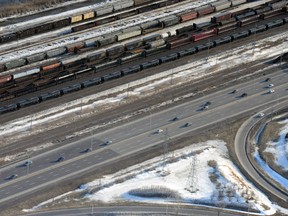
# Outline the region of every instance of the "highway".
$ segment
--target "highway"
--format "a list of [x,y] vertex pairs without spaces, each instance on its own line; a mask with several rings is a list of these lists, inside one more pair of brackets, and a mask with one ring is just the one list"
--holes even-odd
[[[245,121],[241,126],[237,132],[234,143],[236,156],[242,167],[248,174],[250,176],[254,179],[257,179],[257,183],[267,190],[268,191],[284,201],[288,201],[288,195],[287,191],[280,190],[279,188],[275,187],[273,182],[261,175],[261,172],[258,166],[254,166],[246,152],[248,152],[249,146],[247,143],[247,139],[248,135],[251,130],[258,122],[262,120],[261,118],[255,118],[255,116],[254,116]],[[279,103],[277,106],[273,107],[273,112],[275,112],[288,106],[288,102],[284,101],[283,103]],[[271,107],[263,112],[267,116],[271,111]]]
[[[155,133],[158,128],[168,129],[168,136],[172,138],[179,137],[190,132],[225,120],[247,112],[256,109],[255,114],[260,110],[280,101],[287,98],[287,71],[277,71],[270,76],[275,87],[275,93],[271,94],[268,93],[267,83],[262,81],[268,76],[246,82],[230,88],[224,89],[174,107],[117,127],[105,131],[71,144],[37,156],[32,158],[33,164],[28,168],[22,165],[25,161],[1,169],[0,196],[0,203],[29,194],[37,189],[56,183],[60,180],[70,177],[79,175],[81,173],[90,171],[102,165],[112,161],[118,159],[160,143],[164,141],[164,135]],[[206,101],[212,102],[211,106],[205,111],[200,110]],[[15,173],[19,174],[19,178],[11,180],[5,178]],[[65,156],[65,161],[61,162],[55,162],[59,156]],[[82,153],[86,148],[92,146],[93,151],[86,153]],[[106,146],[102,144],[108,139],[114,142]],[[235,94],[230,94],[234,88],[240,90]],[[243,98],[239,97],[244,92],[249,95]],[[171,120],[177,115],[180,119],[176,121]],[[188,122],[193,124],[189,127],[183,127]]]
[[[24,216],[56,216],[54,215],[61,216],[76,216],[74,215],[80,216],[107,215],[117,215],[117,213],[121,215],[127,213],[127,215],[131,215],[131,214],[135,215],[139,214],[140,215],[146,214],[153,215],[179,215],[192,216],[190,215],[197,216],[217,216],[218,212],[217,208],[203,209],[188,208],[182,207],[172,206],[174,207],[168,206],[164,207],[142,206],[109,206],[105,207],[97,207],[68,209],[49,211],[43,212],[39,212],[27,214]],[[231,213],[227,212],[223,212],[221,209],[221,216],[231,216],[244,215],[235,211]]]

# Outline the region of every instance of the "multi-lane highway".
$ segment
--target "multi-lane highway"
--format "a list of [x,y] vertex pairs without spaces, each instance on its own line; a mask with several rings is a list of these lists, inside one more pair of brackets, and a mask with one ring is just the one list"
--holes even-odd
[[[272,82],[275,86],[275,93],[271,94],[268,93],[267,83],[262,81],[267,77],[259,78],[230,88],[221,90],[216,92],[160,112],[122,125],[94,135],[74,143],[32,158],[33,164],[28,168],[22,165],[25,161],[1,169],[0,196],[0,202],[2,202],[31,193],[32,191],[52,184],[60,180],[86,172],[107,163],[162,142],[164,139],[164,135],[155,133],[158,128],[167,129],[169,137],[173,138],[224,120],[228,118],[233,118],[240,114],[256,109],[255,114],[264,107],[268,107],[287,98],[287,71],[280,70],[271,75]],[[200,109],[207,100],[212,103],[207,110],[203,111]],[[7,180],[5,178],[15,173],[19,175],[19,179]],[[54,162],[61,156],[65,156],[64,162]],[[82,152],[92,145],[93,151],[86,153]],[[108,139],[114,142],[106,146],[102,144]],[[230,94],[234,88],[240,90],[235,94]],[[243,98],[239,97],[244,92],[249,95]],[[184,128],[186,122],[191,122],[191,126]],[[180,119],[176,121],[171,120],[177,115]]]

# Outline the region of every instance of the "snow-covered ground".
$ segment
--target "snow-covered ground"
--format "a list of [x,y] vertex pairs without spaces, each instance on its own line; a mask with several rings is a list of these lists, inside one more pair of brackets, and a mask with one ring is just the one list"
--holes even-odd
[[[93,28],[86,32],[82,33],[77,33],[77,35],[71,35],[49,43],[26,48],[22,50],[18,49],[17,52],[10,53],[0,56],[0,63],[5,63],[11,60],[16,59],[23,58],[37,53],[41,53],[55,48],[62,47],[66,45],[105,35],[110,33],[115,32],[134,26],[138,26],[143,23],[153,20],[171,15],[199,7],[215,1],[216,0],[200,0],[198,1],[193,1],[179,6],[175,5],[169,6],[163,10],[163,9],[154,10],[151,12],[147,12],[136,16],[130,17],[117,21],[107,24],[101,25],[100,28],[98,27]],[[176,29],[195,23],[203,23],[211,20],[211,15],[207,15],[197,19],[179,24],[178,25],[163,29],[161,32],[156,32],[161,34],[163,38],[167,37],[169,34],[176,35]],[[263,4],[266,2],[262,0],[260,1],[251,2],[243,5],[238,6],[231,11],[237,11],[249,7],[254,7],[261,4]],[[39,41],[43,40],[44,35],[48,35],[45,33],[24,40],[24,41],[34,39],[32,40]],[[57,34],[61,35],[60,30],[57,30]],[[18,45],[19,41],[13,43]],[[5,47],[8,44],[4,44]]]
[[[282,129],[280,130],[279,135],[277,142],[271,142],[267,143],[267,147],[264,152],[268,152],[274,155],[274,162],[277,166],[282,168],[284,171],[288,171],[288,140],[284,138],[286,137],[285,136],[288,132],[288,120],[286,120],[279,123],[284,125]],[[260,157],[257,147],[254,156],[255,160],[264,172],[266,173],[275,181],[288,191],[288,179],[280,175],[275,171],[267,165],[267,163]]]
[[80,192],[86,192],[84,197],[75,201],[84,202],[91,201],[101,203],[119,203],[127,201],[164,204],[169,205],[194,205],[196,204],[230,208],[239,208],[245,211],[254,211],[259,213],[259,215],[269,215],[274,214],[277,210],[281,210],[283,214],[288,214],[288,209],[281,208],[271,202],[268,197],[261,192],[242,175],[238,169],[229,159],[228,151],[225,143],[220,140],[213,140],[202,143],[194,144],[179,150],[170,153],[164,163],[163,156],[157,157],[104,177],[83,185],[79,189],[41,203],[31,209],[26,209],[23,211],[34,211],[50,205],[59,204],[70,200],[65,196]]
[[[120,102],[122,104],[130,101],[131,98],[141,98],[162,90],[169,87],[173,87],[220,71],[224,69],[236,67],[258,60],[262,60],[276,56],[288,51],[288,39],[287,41],[288,31],[284,33],[236,48],[228,52],[220,53],[203,60],[195,61],[187,64],[144,79],[136,82],[137,84],[130,83],[122,86],[120,91],[115,88],[106,92],[86,96],[80,99],[69,102],[50,109],[31,114],[0,125],[0,129],[1,143],[6,144],[11,143],[30,135],[44,132],[51,129],[59,127],[77,120],[81,117],[86,117],[102,111],[105,109],[116,107]],[[75,134],[71,135],[72,137],[89,132],[105,125],[97,125],[93,128],[88,128],[84,131],[80,131]],[[18,156],[7,156],[7,159],[1,158],[1,160],[10,160]],[[267,65],[267,67],[277,67],[274,65]],[[109,96],[109,93],[118,95]],[[132,117],[126,116],[121,119]],[[110,122],[109,125],[115,122]],[[51,143],[46,144],[51,145]]]

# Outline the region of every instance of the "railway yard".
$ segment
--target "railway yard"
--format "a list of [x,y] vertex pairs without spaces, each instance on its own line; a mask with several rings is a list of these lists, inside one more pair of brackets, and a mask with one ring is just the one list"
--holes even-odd
[[[282,141],[284,154],[281,165],[277,164],[277,155],[272,156],[264,152],[269,144],[261,142],[260,152],[254,141],[269,121],[278,125],[287,118],[288,4],[287,0],[158,0],[99,0],[95,1],[81,1],[39,12],[1,20],[0,27],[0,215],[35,215],[41,215],[39,211],[62,209],[71,211],[70,215],[105,215],[111,206],[125,205],[123,212],[137,215],[137,209],[131,210],[129,206],[163,207],[162,214],[167,214],[167,206],[180,202],[190,215],[222,215],[224,208],[227,215],[247,215],[251,213],[261,215],[288,215],[288,184],[287,179],[288,141]],[[154,182],[143,184],[132,166],[146,167],[149,174],[160,161],[172,167],[174,162],[169,161],[171,152],[180,152],[182,148],[191,148],[192,144],[198,148],[193,154],[201,154],[208,149],[218,163],[218,184],[237,185],[248,185],[250,198],[243,195],[243,189],[235,189],[235,200],[226,197],[213,201],[220,185],[211,187],[206,182],[204,191],[215,190],[209,195],[198,189],[187,195],[187,182],[193,183],[194,169],[185,175],[178,170],[179,186],[160,184],[179,193],[166,201],[161,198],[158,205],[144,198],[138,199],[123,194],[129,193],[120,187],[133,188],[128,182],[137,180],[147,190]],[[280,141],[287,131],[278,126],[273,131],[269,126],[270,140],[263,131],[266,142],[276,142],[279,133]],[[75,192],[70,192],[96,179],[97,184]],[[273,163],[273,169],[267,171],[259,161]],[[189,204],[203,205],[200,214]],[[159,168],[160,177],[169,176],[163,168]],[[72,210],[92,205],[92,214],[89,210]],[[124,181],[122,175],[133,176],[132,180]],[[206,150],[197,147],[203,141]],[[225,161],[220,154],[228,154]],[[185,169],[192,169],[190,161]],[[235,175],[242,183],[235,183]],[[273,178],[275,172],[282,177]],[[61,215],[59,211],[49,215]],[[222,167],[231,167],[225,172]],[[208,140],[216,140],[214,145]],[[146,160],[154,160],[153,165]],[[211,152],[218,147],[218,152]]]

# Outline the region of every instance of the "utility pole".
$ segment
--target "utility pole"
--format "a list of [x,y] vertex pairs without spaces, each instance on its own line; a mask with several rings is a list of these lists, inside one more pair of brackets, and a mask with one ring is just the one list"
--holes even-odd
[[91,131],[91,146],[90,147],[92,151],[93,149],[93,131],[91,129],[90,133]]
[[191,192],[192,193],[194,193],[198,191],[197,186],[197,175],[196,170],[197,160],[196,155],[192,157],[192,160],[190,166],[190,170],[188,178],[185,189]]
[[[166,175],[170,172],[167,169],[167,165],[168,149],[168,128],[166,128],[164,136],[163,151],[162,167],[162,175]],[[166,167],[166,171],[165,169]]]

